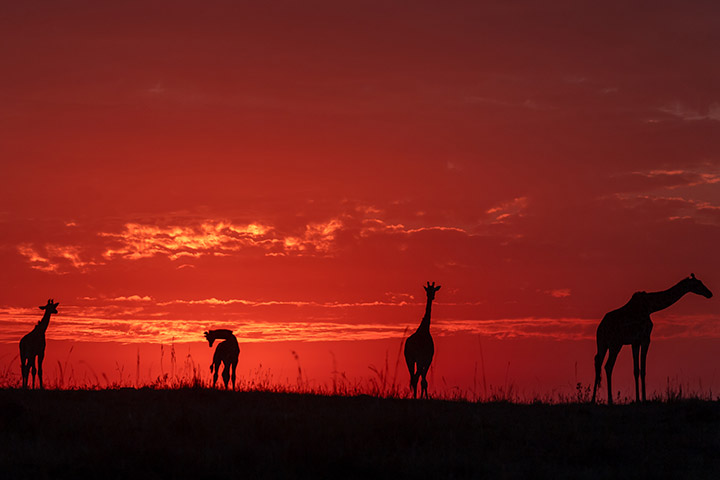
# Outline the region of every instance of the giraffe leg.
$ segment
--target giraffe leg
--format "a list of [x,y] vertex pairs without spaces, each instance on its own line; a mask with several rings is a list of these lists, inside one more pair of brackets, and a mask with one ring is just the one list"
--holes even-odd
[[231,378],[233,390],[235,390],[236,378],[236,372],[237,362],[235,362],[231,364],[232,369],[231,372]]
[[640,371],[639,362],[640,344],[632,344],[633,368],[634,379],[635,383],[636,403],[640,401],[639,390],[639,381]]
[[427,373],[429,369],[429,366],[425,366],[421,367],[418,364],[418,377],[422,377],[421,384],[421,398],[428,398],[428,394],[427,390],[428,384],[426,377],[427,377]]
[[411,374],[411,380],[410,378],[411,387],[413,390],[413,398],[417,398],[417,387],[418,385],[419,375],[420,374],[415,373]]
[[44,358],[44,352],[43,354],[37,356],[37,363],[38,375],[39,385],[40,389],[43,389],[42,366],[42,365]]
[[27,358],[23,358],[22,357],[21,362],[22,387],[27,389],[28,383],[29,372],[30,370],[29,361]]
[[611,379],[612,375],[612,371],[616,360],[622,345],[618,346],[614,346],[609,349],[608,359],[605,366],[606,374],[607,378],[608,398],[608,404],[611,405],[613,404],[613,398],[612,383]]
[[213,373],[213,383],[212,385],[214,389],[218,378],[218,374],[219,364],[215,363],[213,365],[214,368]]
[[646,365],[647,355],[649,347],[649,341],[641,345],[640,369],[640,373],[642,386],[642,399],[644,403],[646,400],[646,379],[645,381],[646,373]]
[[417,390],[418,376],[416,373],[416,364],[414,360],[412,360],[406,356],[406,362],[410,376],[410,385],[413,391],[413,398],[417,398]]
[[601,374],[603,361],[607,352],[607,348],[598,347],[598,352],[594,358],[595,372],[595,380],[593,390],[592,399],[592,403],[595,403],[596,399],[596,395],[597,389],[600,385],[602,376]]
[[36,371],[35,361],[35,357],[31,358],[31,364],[32,384],[32,388],[35,389],[35,378],[37,370]]
[[224,363],[224,367],[223,369],[222,376],[225,386],[226,390],[228,388],[228,384],[230,379],[230,365],[226,363]]

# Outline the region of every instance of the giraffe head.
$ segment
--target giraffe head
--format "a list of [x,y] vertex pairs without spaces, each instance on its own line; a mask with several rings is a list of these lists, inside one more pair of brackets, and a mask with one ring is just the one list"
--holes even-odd
[[427,285],[423,287],[425,289],[427,296],[428,299],[432,301],[435,297],[435,293],[442,287],[439,284],[436,288],[435,283],[436,282],[429,283],[431,282],[427,282]]
[[693,273],[691,273],[690,277],[685,280],[688,282],[688,290],[693,293],[703,296],[710,299],[713,295],[711,291],[698,279],[697,279]]
[[57,314],[57,307],[59,304],[59,302],[55,303],[53,299],[49,299],[46,305],[44,306],[39,306],[40,309],[46,311],[46,313],[53,314]]
[[215,340],[216,339],[214,335],[211,335],[209,331],[205,331],[207,332],[204,332],[204,335],[209,344],[209,347],[212,347]]

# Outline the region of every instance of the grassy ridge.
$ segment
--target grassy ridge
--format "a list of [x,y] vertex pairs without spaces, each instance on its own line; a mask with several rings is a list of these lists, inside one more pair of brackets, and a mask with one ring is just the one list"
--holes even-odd
[[367,397],[340,397],[262,392],[228,392],[205,389],[65,391],[29,391],[0,389],[1,466],[4,478],[76,478],[81,475],[123,478],[139,475],[144,478],[190,477],[209,478],[367,478],[379,475],[400,478],[552,477],[557,478],[605,478],[619,476],[710,478],[720,470],[720,402],[690,401],[612,407],[578,404],[563,405],[421,401]]

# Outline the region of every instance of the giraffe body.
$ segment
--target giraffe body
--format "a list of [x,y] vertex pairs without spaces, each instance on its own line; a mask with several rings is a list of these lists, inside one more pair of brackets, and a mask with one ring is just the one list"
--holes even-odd
[[410,382],[414,398],[417,398],[417,384],[421,378],[421,397],[428,397],[427,389],[428,385],[426,377],[434,355],[434,343],[429,330],[431,317],[431,304],[434,299],[435,293],[441,286],[435,287],[435,283],[428,282],[424,287],[427,296],[426,309],[425,314],[418,329],[405,341],[404,354],[410,377]]
[[646,362],[653,325],[650,314],[668,307],[690,292],[710,298],[713,293],[692,275],[667,290],[656,292],[636,292],[625,305],[606,314],[598,326],[596,334],[597,352],[595,359],[595,378],[592,401],[595,402],[597,389],[600,384],[602,365],[606,355],[609,355],[605,367],[607,379],[608,403],[612,405],[612,373],[616,359],[623,345],[631,345],[633,356],[636,401],[640,401],[640,383],[642,394],[642,400],[646,401]]
[[230,380],[232,380],[233,389],[235,389],[236,371],[240,349],[237,340],[232,331],[225,329],[219,329],[217,330],[210,330],[204,334],[211,348],[216,339],[220,339],[224,340],[218,344],[214,353],[212,362],[210,369],[213,374],[213,387],[215,386],[218,376],[221,363],[224,365],[222,374],[222,378],[227,389]]
[[19,343],[21,366],[22,384],[23,388],[27,388],[29,374],[32,373],[32,388],[35,388],[35,378],[37,373],[40,388],[43,389],[42,371],[46,342],[45,337],[45,333],[49,325],[50,318],[52,314],[57,314],[57,307],[59,304],[50,299],[46,305],[38,307],[45,312],[42,318],[31,331],[22,338]]

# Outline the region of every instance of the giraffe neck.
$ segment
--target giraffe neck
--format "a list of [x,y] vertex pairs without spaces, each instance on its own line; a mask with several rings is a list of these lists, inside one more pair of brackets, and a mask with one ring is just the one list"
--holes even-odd
[[649,292],[646,299],[649,311],[652,313],[667,308],[676,302],[686,294],[689,290],[685,281],[684,280],[666,290],[657,292]]
[[219,330],[215,330],[211,331],[211,333],[215,339],[219,339],[237,342],[236,338],[232,332],[232,331],[225,329],[217,329]]
[[36,326],[35,329],[37,331],[41,334],[44,335],[49,325],[50,317],[51,317],[51,313],[46,311],[41,319]]
[[428,297],[426,304],[425,314],[417,331],[424,330],[430,331],[429,330],[431,318],[431,310],[432,300]]

